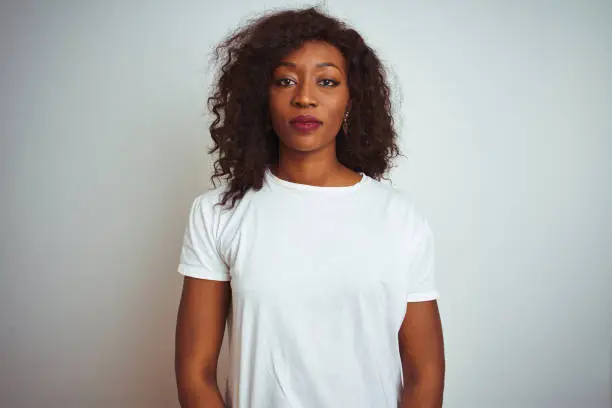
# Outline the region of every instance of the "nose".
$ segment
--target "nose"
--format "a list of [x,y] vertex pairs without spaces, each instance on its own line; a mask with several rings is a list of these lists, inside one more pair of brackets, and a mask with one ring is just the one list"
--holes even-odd
[[317,103],[314,97],[312,92],[311,87],[307,82],[303,82],[303,83],[294,88],[296,91],[291,101],[294,106],[301,107],[316,107]]

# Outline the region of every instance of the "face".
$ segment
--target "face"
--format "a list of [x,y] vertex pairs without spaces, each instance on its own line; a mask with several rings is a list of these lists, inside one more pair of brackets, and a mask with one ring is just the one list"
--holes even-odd
[[271,114],[272,125],[281,142],[281,146],[303,152],[308,152],[331,146],[335,147],[335,138],[342,125],[345,113],[348,109],[349,99],[345,59],[340,51],[331,44],[319,40],[306,43],[300,48],[287,55],[274,70],[269,89],[269,106]]

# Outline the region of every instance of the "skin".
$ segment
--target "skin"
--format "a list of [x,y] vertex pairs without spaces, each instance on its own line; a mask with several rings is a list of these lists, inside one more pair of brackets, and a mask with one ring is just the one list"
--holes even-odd
[[[325,42],[311,41],[286,56],[274,71],[269,88],[269,103],[272,125],[280,140],[279,164],[272,168],[273,173],[280,178],[297,183],[318,186],[347,186],[355,184],[361,179],[361,175],[342,165],[336,158],[335,139],[342,125],[345,113],[350,110],[349,92],[345,59],[337,48]],[[291,127],[288,121],[299,115],[313,115],[324,123],[314,132],[304,134]]]
[[191,278],[186,276],[184,279],[182,293],[177,317],[175,353],[175,368],[179,401],[182,408],[225,408],[217,383],[217,364],[223,337],[231,299],[230,282]]
[[[332,187],[349,186],[358,182],[362,176],[341,164],[336,158],[335,139],[342,125],[345,112],[350,111],[350,98],[344,57],[338,49],[326,42],[312,41],[286,56],[274,71],[269,86],[269,103],[272,125],[280,141],[279,161],[271,170],[277,177],[300,184]],[[217,363],[231,301],[230,283],[185,277],[178,313],[176,335],[176,374],[181,408],[224,408],[216,379]],[[399,347],[405,384],[402,394],[402,408],[441,408],[445,366],[441,322],[436,301],[408,303],[404,319],[398,334]],[[324,123],[315,131],[305,134],[291,127],[289,121],[296,116],[305,114],[314,116]]]
[[402,392],[401,408],[442,408],[443,398],[445,363],[442,328],[437,301],[414,302],[408,302],[404,319],[398,334],[399,346],[405,385]]

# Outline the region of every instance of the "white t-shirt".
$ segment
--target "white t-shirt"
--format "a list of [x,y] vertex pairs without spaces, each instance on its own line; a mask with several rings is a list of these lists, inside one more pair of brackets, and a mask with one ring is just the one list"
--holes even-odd
[[293,183],[279,178],[267,169],[262,190],[249,190],[231,211],[215,205],[221,198],[222,185],[196,198],[191,209],[180,258],[179,272],[190,277],[231,282],[232,305],[228,322],[230,367],[225,400],[231,408],[397,408],[403,379],[397,334],[406,311],[406,303],[438,299],[434,280],[434,245],[432,232],[426,219],[421,216],[403,193],[364,174],[360,182],[348,187],[324,187]]

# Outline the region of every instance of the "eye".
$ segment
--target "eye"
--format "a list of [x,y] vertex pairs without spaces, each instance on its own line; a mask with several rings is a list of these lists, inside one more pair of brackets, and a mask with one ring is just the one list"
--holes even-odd
[[332,79],[323,79],[318,83],[325,87],[335,87],[339,85],[339,82]]
[[294,81],[288,78],[280,78],[275,81],[275,85],[282,87],[286,87],[290,86],[293,81],[294,83]]

